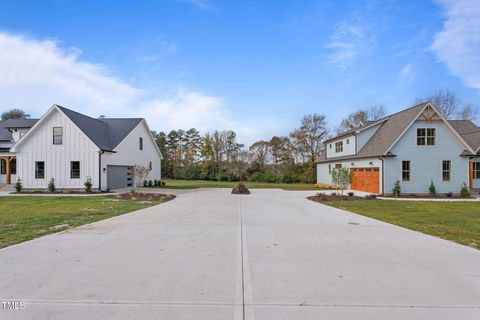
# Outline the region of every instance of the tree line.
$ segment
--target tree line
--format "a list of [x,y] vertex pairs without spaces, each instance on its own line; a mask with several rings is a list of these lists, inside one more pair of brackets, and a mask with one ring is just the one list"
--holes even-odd
[[[296,183],[294,182],[312,183],[316,181],[315,163],[323,149],[323,142],[328,138],[345,131],[354,129],[382,118],[386,115],[385,106],[381,104],[377,104],[370,107],[353,112],[343,119],[335,129],[328,131],[324,115],[314,113],[303,117],[298,127],[285,136],[274,136],[269,139],[256,141],[249,148],[239,141],[236,134],[233,130],[216,130],[202,134],[197,129],[193,128],[186,130],[181,129],[168,132],[152,132],[164,158],[162,162],[162,177],[167,178],[195,180],[199,179],[225,181],[245,181]],[[437,108],[447,120],[456,119],[475,120],[479,110],[472,105],[463,103],[455,94],[447,90],[442,90],[422,98],[414,99],[414,104],[425,101],[432,101]],[[22,109],[12,109],[1,114],[0,120],[30,118]]]

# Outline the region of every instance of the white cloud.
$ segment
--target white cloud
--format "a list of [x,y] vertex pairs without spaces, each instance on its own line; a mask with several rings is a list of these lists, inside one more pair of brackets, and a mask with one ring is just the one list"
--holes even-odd
[[113,117],[132,116],[145,117],[153,130],[164,131],[181,128],[186,129],[194,127],[202,131],[217,129],[233,129],[245,143],[250,143],[268,133],[276,126],[282,125],[278,121],[268,126],[262,121],[237,121],[227,108],[221,98],[213,96],[197,91],[169,87],[155,88],[137,88],[120,79],[113,76],[106,67],[81,60],[81,51],[75,48],[62,49],[58,42],[51,40],[39,41],[21,36],[0,32],[0,111],[15,107],[21,108],[35,116],[40,116],[53,104],[58,104],[92,116],[104,115]]
[[438,2],[444,7],[446,18],[442,30],[436,34],[431,49],[436,55],[439,61],[445,64],[450,73],[460,78],[466,85],[475,89],[480,90],[480,2],[476,0],[443,0]]
[[415,76],[414,67],[413,69],[413,64],[409,63],[400,71],[399,75],[401,83],[407,85],[411,84],[414,80]]
[[365,32],[364,27],[357,23],[354,23],[344,20],[330,36],[330,40],[323,46],[326,48],[331,49],[332,53],[328,55],[327,62],[343,70],[349,68],[356,58],[364,52],[368,51],[369,40],[365,38]]

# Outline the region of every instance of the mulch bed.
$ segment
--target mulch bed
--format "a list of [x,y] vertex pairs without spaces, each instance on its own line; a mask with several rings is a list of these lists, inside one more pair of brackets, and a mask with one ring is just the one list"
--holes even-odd
[[339,201],[348,201],[361,200],[365,200],[363,199],[365,198],[356,196],[340,195],[328,195],[322,194],[324,195],[320,195],[310,196],[306,198],[308,199],[317,202]]
[[240,191],[236,188],[234,188],[231,193],[233,194],[246,195],[250,194],[250,191],[248,190],[242,192]]
[[159,201],[166,202],[172,200],[176,198],[176,196],[171,194],[151,193],[135,193],[127,192],[129,193],[114,194],[110,195],[106,195],[106,197],[111,199],[128,200],[153,201]]

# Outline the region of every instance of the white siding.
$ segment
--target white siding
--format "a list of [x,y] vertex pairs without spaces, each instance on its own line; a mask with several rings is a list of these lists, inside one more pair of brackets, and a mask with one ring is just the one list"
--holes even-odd
[[[349,155],[353,155],[356,153],[355,146],[355,141],[356,137],[354,135],[351,135],[327,143],[326,148],[327,152],[326,156],[327,158],[331,158]],[[335,143],[339,141],[343,141],[343,151],[337,153],[335,147]],[[348,139],[348,144],[347,142]]]
[[[161,178],[160,173],[161,159],[157,151],[155,143],[150,137],[150,134],[144,120],[129,133],[129,134],[115,149],[116,153],[106,153],[102,155],[102,188],[107,188],[107,173],[106,171],[107,165],[115,165],[132,166],[136,164],[144,166],[148,166],[150,161],[152,164],[152,170],[146,180],[160,180]],[[139,150],[139,137],[143,137],[143,150]]]
[[335,168],[335,164],[341,164],[345,168],[370,168],[377,167],[379,168],[380,182],[380,190],[382,190],[382,161],[377,158],[370,158],[366,159],[347,160],[339,161],[333,161],[329,163],[317,163],[317,183],[332,184],[332,178],[329,172],[329,164],[331,165],[331,169]]
[[[91,177],[94,187],[98,186],[98,149],[69,119],[56,109],[53,109],[28,137],[21,138],[28,140],[23,141],[17,148],[16,152],[17,162],[17,176],[21,178],[25,188],[46,188],[50,179],[54,177],[57,188],[83,188],[87,177]],[[35,161],[45,161],[45,179],[35,179]],[[80,179],[70,179],[70,161],[80,161]],[[63,143],[60,145],[53,145],[53,127],[63,127]]]

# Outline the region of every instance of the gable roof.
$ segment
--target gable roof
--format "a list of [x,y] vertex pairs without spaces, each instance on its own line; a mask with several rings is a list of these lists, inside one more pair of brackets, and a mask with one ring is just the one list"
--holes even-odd
[[[396,141],[401,138],[406,131],[428,105],[435,109],[429,102],[425,102],[386,117],[368,125],[369,127],[376,124],[383,122],[380,127],[361,149],[354,155],[348,155],[337,157],[326,158],[326,154],[321,154],[317,162],[326,162],[342,160],[385,156],[383,157],[394,156],[389,151]],[[459,139],[468,149],[472,149],[477,152],[480,147],[480,129],[475,124],[462,121],[447,121],[437,112],[439,116],[454,133]],[[344,134],[331,139],[330,141],[336,138],[345,135]],[[471,151],[466,150],[467,154]]]
[[57,105],[55,106],[62,111],[101,151],[113,151],[118,144],[144,119],[140,118],[93,118],[61,106]]
[[12,139],[12,133],[8,130],[11,128],[30,128],[39,120],[37,119],[7,119],[9,120],[0,121],[0,141],[11,141]]
[[480,148],[480,128],[470,120],[450,120],[448,121],[451,125],[461,136],[465,141],[474,151],[478,152]]

